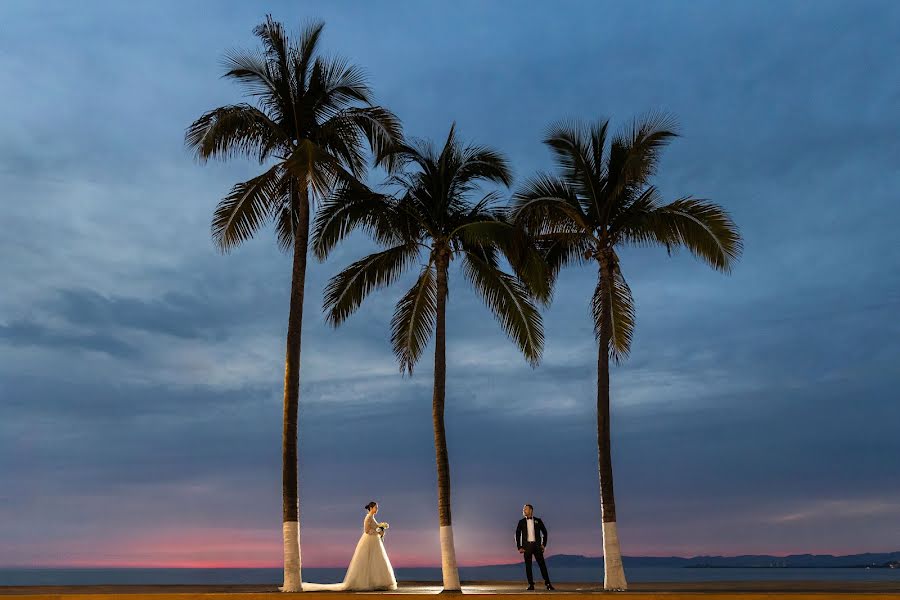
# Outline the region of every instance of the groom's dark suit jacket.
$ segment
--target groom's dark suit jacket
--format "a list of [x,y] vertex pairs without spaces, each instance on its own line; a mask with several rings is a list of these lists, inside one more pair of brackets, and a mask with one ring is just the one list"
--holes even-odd
[[[539,546],[547,547],[548,535],[547,530],[542,520],[534,517],[534,526],[536,542]],[[516,541],[518,550],[523,548],[528,539],[527,521],[523,517],[519,522],[516,531]]]

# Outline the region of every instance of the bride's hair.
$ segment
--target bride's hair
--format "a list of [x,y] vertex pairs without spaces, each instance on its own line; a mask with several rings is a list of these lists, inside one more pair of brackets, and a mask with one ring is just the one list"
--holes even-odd
[[370,509],[378,504],[377,503],[373,501],[364,506],[366,511],[372,510]]

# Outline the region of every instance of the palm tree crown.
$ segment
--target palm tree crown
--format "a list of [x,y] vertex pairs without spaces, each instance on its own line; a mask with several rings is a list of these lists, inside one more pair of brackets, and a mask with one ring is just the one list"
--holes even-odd
[[324,23],[314,23],[307,26],[295,41],[290,38],[281,24],[269,17],[253,31],[262,43],[263,51],[234,51],[227,54],[224,61],[227,71],[223,77],[237,81],[256,102],[256,106],[246,103],[223,106],[206,112],[188,128],[185,141],[201,162],[214,158],[225,159],[238,155],[258,160],[262,164],[274,163],[261,175],[236,185],[217,207],[212,226],[214,239],[220,249],[227,251],[249,238],[268,220],[275,220],[280,248],[287,250],[292,246],[293,234],[300,209],[297,202],[311,190],[314,198],[326,196],[339,180],[362,177],[366,169],[365,141],[379,163],[383,161],[385,148],[400,136],[400,123],[390,111],[372,104],[372,94],[362,70],[341,58],[324,58],[316,54]]
[[[742,243],[736,227],[728,214],[717,205],[702,199],[683,197],[664,204],[657,189],[650,181],[656,170],[662,149],[677,135],[671,118],[664,115],[649,115],[607,142],[608,120],[586,126],[578,123],[560,123],[551,127],[544,142],[552,151],[559,170],[558,175],[540,174],[532,178],[514,197],[516,220],[539,238],[544,249],[552,285],[562,267],[596,261],[604,269],[608,268],[609,287],[601,286],[601,273],[592,301],[592,310],[598,338],[605,318],[609,318],[610,354],[618,360],[629,353],[635,321],[633,297],[620,268],[617,247],[659,245],[670,251],[682,246],[717,270],[728,272],[741,251]],[[604,305],[610,308],[609,315],[602,315]]]
[[[441,151],[426,142],[416,141],[398,145],[387,153],[401,171],[386,182],[399,192],[394,195],[379,194],[357,184],[344,185],[321,208],[316,223],[312,249],[323,259],[339,241],[357,227],[366,231],[386,249],[356,261],[332,279],[324,294],[328,321],[337,326],[351,314],[372,290],[392,284],[406,270],[418,262],[422,264],[418,279],[398,304],[392,320],[392,345],[403,372],[411,373],[433,331],[438,297],[438,270],[446,270],[453,258],[460,258],[465,276],[533,365],[539,360],[543,342],[541,318],[531,299],[541,283],[522,281],[531,266],[521,252],[520,238],[508,222],[498,193],[487,193],[474,202],[470,199],[483,182],[509,185],[512,176],[504,158],[494,150],[476,145],[461,146],[452,127]],[[502,272],[500,258],[507,258],[521,278]]]

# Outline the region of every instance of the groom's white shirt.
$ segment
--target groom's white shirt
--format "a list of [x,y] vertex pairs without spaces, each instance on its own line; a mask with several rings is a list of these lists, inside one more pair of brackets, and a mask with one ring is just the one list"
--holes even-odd
[[527,530],[527,542],[535,542],[536,540],[534,524],[534,517],[530,518],[526,518]]

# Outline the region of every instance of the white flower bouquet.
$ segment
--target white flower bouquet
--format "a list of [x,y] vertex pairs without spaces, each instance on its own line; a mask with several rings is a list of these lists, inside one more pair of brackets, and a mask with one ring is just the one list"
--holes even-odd
[[384,523],[379,523],[376,529],[376,532],[383,538],[386,532],[388,528],[389,530],[389,524],[386,522],[382,522]]

